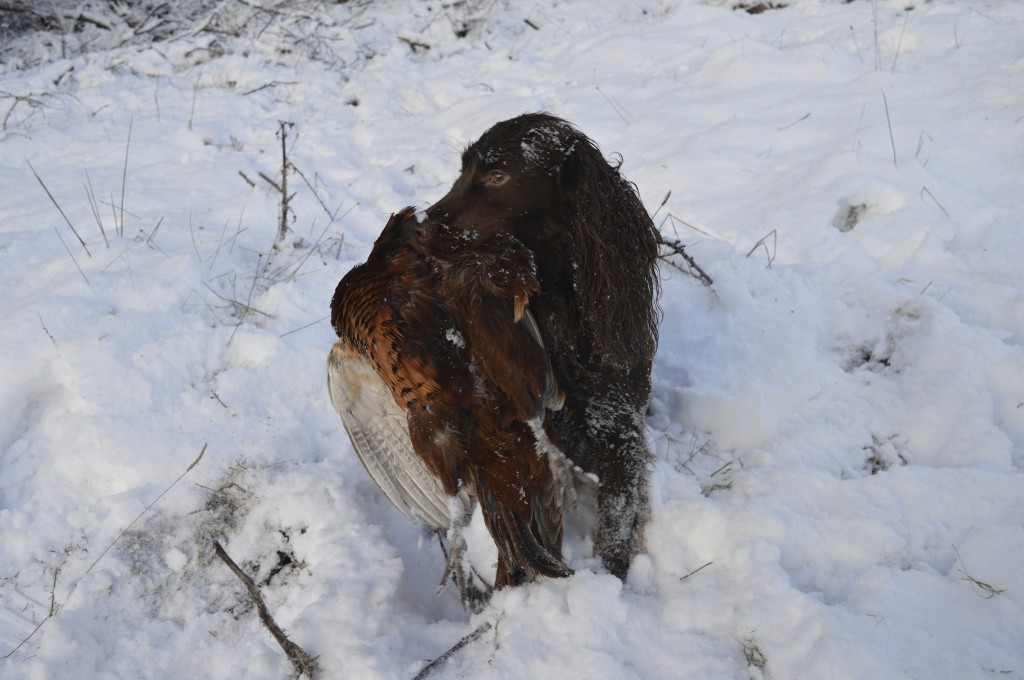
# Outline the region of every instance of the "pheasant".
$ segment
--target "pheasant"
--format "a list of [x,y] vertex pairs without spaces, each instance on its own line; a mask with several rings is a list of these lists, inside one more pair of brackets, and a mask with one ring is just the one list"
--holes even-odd
[[478,503],[498,553],[494,587],[515,586],[539,577],[562,577],[572,574],[561,553],[563,503],[572,497],[571,468],[546,420],[547,411],[560,409],[565,398],[556,381],[537,326],[528,308],[529,297],[540,291],[532,252],[512,236],[500,233],[482,241],[477,232],[450,228],[408,208],[390,218],[365,263],[355,267],[339,282],[331,304],[331,322],[339,337],[329,352],[327,376],[331,399],[363,465],[381,490],[408,519],[422,518],[430,528],[446,532],[450,546],[440,589],[452,576],[464,607],[479,611],[489,594],[473,585],[463,531]]

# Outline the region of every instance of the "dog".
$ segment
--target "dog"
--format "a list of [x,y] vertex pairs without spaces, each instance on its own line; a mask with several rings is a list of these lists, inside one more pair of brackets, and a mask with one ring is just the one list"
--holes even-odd
[[513,236],[534,254],[540,291],[529,303],[557,381],[565,393],[564,406],[547,417],[565,453],[574,464],[597,477],[598,522],[593,548],[610,572],[624,579],[633,557],[644,550],[644,528],[649,517],[648,468],[652,458],[645,439],[645,421],[651,388],[651,365],[657,348],[660,288],[657,265],[659,234],[633,185],[620,175],[618,166],[609,164],[594,142],[569,122],[546,113],[529,113],[495,124],[463,151],[461,171],[448,193],[425,211],[425,222],[463,231],[481,242],[499,233]]

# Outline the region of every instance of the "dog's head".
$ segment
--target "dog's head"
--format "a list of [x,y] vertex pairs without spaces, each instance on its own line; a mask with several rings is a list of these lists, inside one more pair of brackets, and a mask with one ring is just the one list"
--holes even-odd
[[515,237],[535,254],[543,291],[559,297],[559,330],[547,323],[548,334],[559,331],[571,345],[570,336],[584,339],[593,352],[618,362],[634,361],[636,353],[652,357],[656,341],[657,314],[654,305],[658,284],[656,276],[657,232],[633,185],[621,177],[617,166],[610,165],[593,142],[569,122],[545,113],[529,113],[495,124],[463,152],[461,173],[446,196],[425,211],[426,221],[468,233],[480,243],[502,232]]
[[568,122],[547,114],[526,114],[496,124],[463,152],[461,172],[448,194],[426,211],[429,218],[458,229],[477,231],[484,240],[500,231],[509,232],[532,245],[543,233],[556,227],[553,222],[565,222],[567,181],[573,154],[589,141]]

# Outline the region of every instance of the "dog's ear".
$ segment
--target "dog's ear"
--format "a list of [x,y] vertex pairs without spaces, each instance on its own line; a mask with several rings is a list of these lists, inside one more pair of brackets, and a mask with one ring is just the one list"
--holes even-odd
[[[634,302],[638,299],[653,299],[657,294],[657,232],[633,185],[619,175],[618,166],[611,166],[591,140],[573,129],[559,173],[559,187],[563,202],[562,210],[570,231],[574,297],[573,316],[588,332],[595,351],[604,354],[611,360],[634,360],[638,354],[653,356],[657,341],[657,312]],[[638,347],[637,339],[647,339]]]

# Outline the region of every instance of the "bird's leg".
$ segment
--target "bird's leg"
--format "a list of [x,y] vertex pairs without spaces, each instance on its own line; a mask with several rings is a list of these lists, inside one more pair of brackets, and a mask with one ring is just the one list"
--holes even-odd
[[579,469],[563,454],[559,450],[556,455],[548,455],[548,461],[555,483],[562,489],[563,499],[574,512],[577,508],[578,498],[575,484],[576,474]]
[[570,508],[575,511],[578,499],[574,482],[574,477],[582,472],[549,437],[539,419],[529,421],[529,425],[534,435],[537,453],[546,457],[555,486],[561,493],[561,498],[563,503],[567,501]]
[[[493,589],[487,585],[468,561],[466,540],[463,535],[463,529],[471,519],[474,505],[465,499],[454,499],[450,504],[452,520],[447,533],[450,548],[446,551],[439,535],[439,541],[446,560],[446,566],[437,591],[439,595],[445,588],[449,578],[455,583],[459,593],[459,598],[464,608],[474,613],[481,611],[490,599]],[[473,575],[484,585],[482,589],[474,583]]]
[[573,479],[575,484],[596,493],[599,483],[599,479],[595,474],[587,472],[580,467],[569,461],[572,471]]
[[[438,594],[445,588],[450,574],[452,581],[458,583],[459,579],[455,578],[457,573],[449,559],[449,552],[445,545],[443,536],[446,532],[438,530],[434,532],[438,538],[439,546],[445,558],[446,568],[438,587]],[[470,571],[475,578],[483,587],[479,595],[484,604],[494,589],[472,565],[468,565]],[[467,587],[470,591],[476,589],[475,583],[470,579]]]

